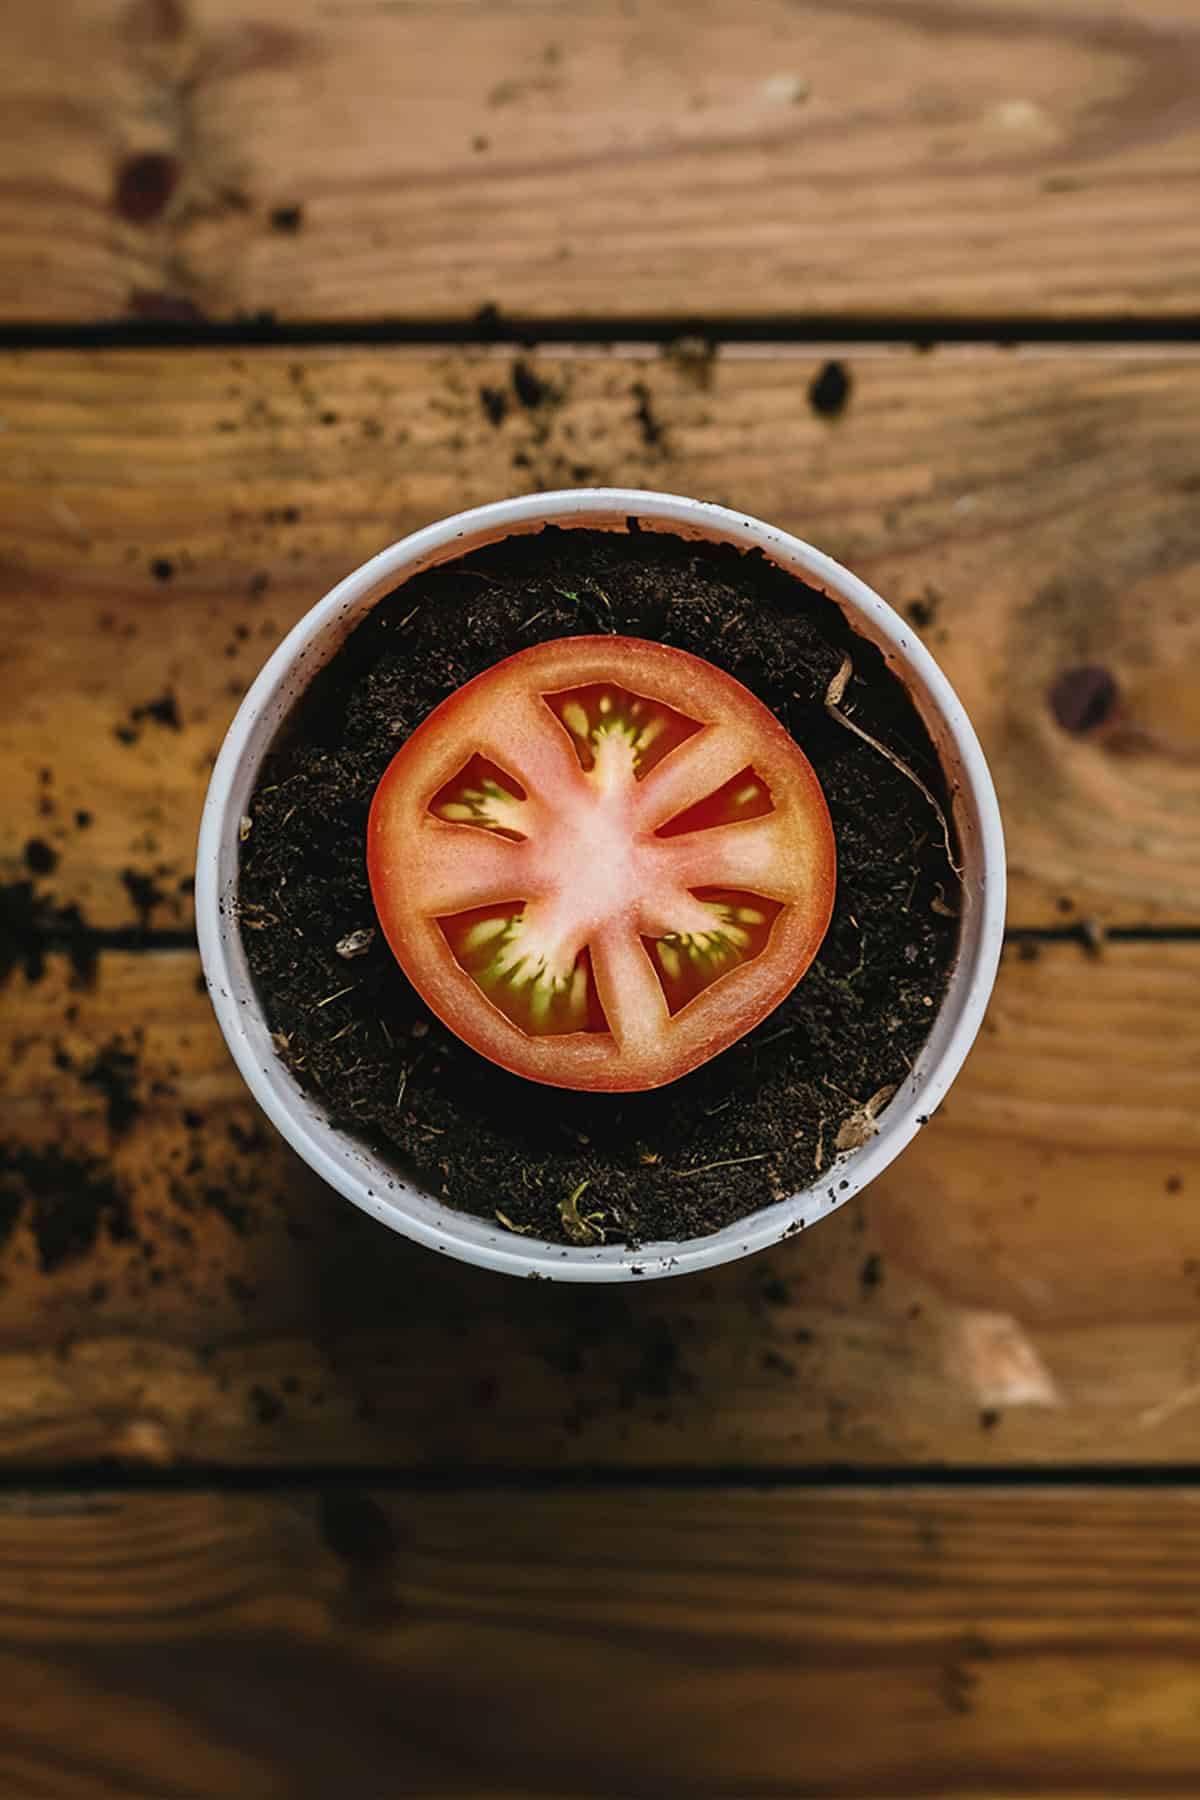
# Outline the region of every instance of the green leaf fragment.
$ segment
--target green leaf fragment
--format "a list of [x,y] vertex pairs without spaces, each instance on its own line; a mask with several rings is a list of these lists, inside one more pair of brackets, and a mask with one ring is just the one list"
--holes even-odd
[[564,1231],[571,1241],[580,1244],[603,1243],[606,1238],[606,1232],[602,1222],[608,1214],[601,1210],[586,1214],[580,1214],[578,1207],[579,1200],[591,1183],[589,1178],[580,1183],[567,1198],[559,1203],[560,1217]]
[[499,1209],[495,1209],[495,1218],[509,1231],[518,1235],[527,1235],[533,1232],[534,1228],[532,1225],[520,1225],[511,1220],[506,1214]]

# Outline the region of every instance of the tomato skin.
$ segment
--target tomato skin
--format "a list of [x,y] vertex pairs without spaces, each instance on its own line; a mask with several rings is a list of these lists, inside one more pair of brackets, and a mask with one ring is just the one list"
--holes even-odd
[[[522,651],[480,674],[441,703],[398,750],[377,788],[368,822],[367,867],[380,924],[401,967],[442,1023],[478,1052],[511,1072],[548,1085],[616,1092],[655,1088],[677,1079],[736,1041],[764,1018],[801,978],[824,938],[835,898],[836,856],[828,810],[812,766],[778,720],[733,677],[687,652],[638,639],[596,636],[556,640]],[[554,978],[555,1028],[522,1029],[457,959],[442,921],[489,910],[510,922],[495,934],[534,996]],[[583,752],[567,723],[583,710],[566,696],[605,691],[650,717],[685,716],[691,736],[674,727],[669,752],[638,776],[638,752],[601,720],[593,734],[600,753]],[[771,810],[710,828],[660,835],[660,829],[717,790],[729,789],[738,770],[752,771],[769,790]],[[770,901],[769,936],[742,961],[737,948],[755,934],[734,922],[738,914],[697,897],[697,891],[732,890]],[[567,1029],[563,1013],[584,951],[607,1026]],[[712,959],[709,985],[672,1013],[662,984],[683,953]],[[470,760],[505,773],[509,785],[494,803],[469,787],[470,805],[441,804]],[[617,722],[636,747],[651,733],[623,718]],[[657,969],[646,944],[665,944]],[[522,967],[523,931],[532,948]]]

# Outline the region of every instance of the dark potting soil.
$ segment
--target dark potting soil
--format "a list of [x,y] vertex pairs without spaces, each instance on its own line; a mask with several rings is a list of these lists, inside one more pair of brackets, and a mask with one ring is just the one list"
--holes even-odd
[[[854,635],[833,603],[760,556],[644,531],[620,533],[551,529],[505,541],[415,578],[379,604],[315,680],[265,767],[242,831],[239,913],[249,963],[280,1054],[333,1118],[457,1207],[560,1242],[677,1240],[708,1233],[829,1173],[829,1194],[837,1194],[836,1148],[863,1127],[862,1109],[905,1077],[934,1020],[957,942],[958,890],[935,813],[918,788],[877,751],[829,716],[823,698],[847,652],[855,669],[841,704],[945,800],[943,778],[924,726],[879,653]],[[546,639],[599,631],[649,638],[692,651],[734,674],[779,716],[813,763],[830,806],[838,853],[835,918],[816,961],[791,995],[743,1041],[688,1076],[658,1091],[596,1096],[532,1084],[492,1066],[442,1027],[404,977],[377,928],[363,859],[368,805],[397,747],[445,696],[506,655]],[[581,1234],[568,1202],[586,1181],[578,1212],[593,1217]]]

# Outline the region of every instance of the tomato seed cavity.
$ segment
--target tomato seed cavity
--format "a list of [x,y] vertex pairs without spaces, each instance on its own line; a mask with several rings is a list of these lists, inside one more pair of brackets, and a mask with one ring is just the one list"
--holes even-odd
[[480,755],[475,755],[436,794],[430,804],[430,813],[449,822],[476,826],[517,842],[527,835],[524,822],[527,799],[526,791],[516,779]]
[[587,949],[560,963],[547,953],[527,906],[509,903],[501,907],[485,907],[437,920],[455,960],[493,1004],[523,1031],[531,1035],[552,1035],[578,1031],[603,1032],[609,1028],[597,995]]
[[707,909],[711,919],[709,928],[669,934],[656,939],[642,937],[673,1017],[715,981],[761,954],[768,944],[772,926],[782,909],[780,903],[751,893],[697,888],[693,895]]
[[628,767],[635,780],[643,779],[656,764],[701,728],[700,723],[660,702],[636,694],[615,684],[594,684],[542,697],[567,731],[582,767],[589,772],[603,759]]
[[690,832],[712,829],[764,816],[773,810],[773,803],[767,783],[749,765],[717,789],[658,828],[657,837],[666,838]]

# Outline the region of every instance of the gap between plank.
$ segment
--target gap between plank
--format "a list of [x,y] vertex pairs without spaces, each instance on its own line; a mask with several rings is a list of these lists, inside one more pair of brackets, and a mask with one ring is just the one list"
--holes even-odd
[[714,316],[526,318],[485,307],[472,316],[439,319],[279,320],[269,313],[240,316],[228,321],[166,321],[120,320],[74,323],[0,322],[0,351],[161,349],[343,346],[529,346],[660,348],[684,338],[698,338],[713,346],[784,345],[887,345],[927,350],[943,344],[1012,349],[1021,346],[1158,347],[1200,345],[1200,312],[1146,319],[1119,315],[1056,319],[1033,316],[978,315],[950,318],[922,315],[891,315],[876,318],[844,314]]
[[473,1465],[443,1465],[430,1469],[399,1469],[391,1465],[303,1465],[263,1468],[216,1463],[193,1463],[177,1468],[139,1468],[103,1460],[44,1467],[19,1465],[0,1469],[0,1498],[62,1493],[212,1492],[263,1493],[372,1488],[395,1493],[491,1492],[548,1493],[583,1490],[704,1492],[714,1490],[806,1492],[1037,1490],[1056,1491],[1200,1488],[1200,1463],[1157,1465],[1044,1466],[830,1465],[801,1469],[731,1465],[706,1467],[585,1465],[573,1468],[502,1469]]

